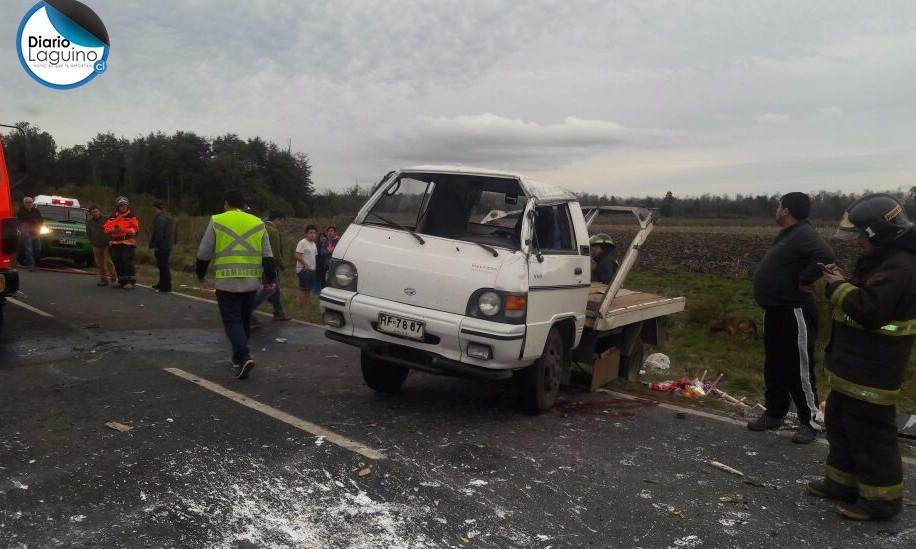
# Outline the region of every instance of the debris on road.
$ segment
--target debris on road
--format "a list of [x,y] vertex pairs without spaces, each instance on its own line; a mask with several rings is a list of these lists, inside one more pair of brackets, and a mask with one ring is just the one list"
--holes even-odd
[[114,421],[110,421],[105,424],[108,428],[122,432],[126,432],[132,429],[133,427]]
[[98,323],[88,323],[86,324],[82,324],[81,327],[83,329],[96,329],[101,327]]
[[278,343],[285,343],[288,341],[287,338],[279,338],[279,337],[274,340]]
[[725,503],[741,503],[745,500],[741,494],[737,494],[735,495],[728,495],[719,497],[719,501]]
[[708,464],[714,467],[723,471],[743,477],[745,476],[743,472],[740,471],[722,463],[717,461],[707,461]]
[[363,477],[368,475],[372,473],[371,465],[362,468],[358,470],[358,475],[359,477]]

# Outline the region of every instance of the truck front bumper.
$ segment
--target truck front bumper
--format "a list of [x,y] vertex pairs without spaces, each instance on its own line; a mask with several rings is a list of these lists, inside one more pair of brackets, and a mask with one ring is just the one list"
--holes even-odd
[[[340,325],[331,325],[325,320],[328,338],[359,347],[373,355],[421,370],[450,375],[469,377],[508,377],[512,371],[525,367],[528,363],[520,359],[526,333],[526,326],[492,322],[457,314],[416,307],[406,304],[332,288],[326,288],[321,291],[320,301],[323,317],[334,314]],[[424,322],[426,336],[424,341],[403,338],[379,331],[377,322],[381,313]],[[468,354],[469,347],[489,350],[489,359],[476,358]]]

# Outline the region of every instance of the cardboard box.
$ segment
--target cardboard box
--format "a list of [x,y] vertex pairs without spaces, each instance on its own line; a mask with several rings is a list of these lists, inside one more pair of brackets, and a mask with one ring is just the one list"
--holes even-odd
[[590,387],[592,391],[619,377],[620,353],[620,349],[616,347],[611,347],[596,357],[593,363],[593,369],[591,383]]

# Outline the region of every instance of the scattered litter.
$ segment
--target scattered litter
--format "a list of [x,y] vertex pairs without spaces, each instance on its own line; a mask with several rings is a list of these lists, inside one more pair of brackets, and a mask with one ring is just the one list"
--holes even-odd
[[669,370],[671,366],[670,358],[666,355],[662,353],[654,353],[647,357],[644,362],[644,368],[651,373],[660,373]]
[[[339,358],[339,356],[337,355],[326,355],[325,359],[326,358]],[[304,350],[308,350],[307,346]]]
[[652,484],[660,484],[660,482],[656,480],[650,479],[643,479],[644,482]]
[[132,427],[115,421],[111,421],[104,424],[111,429],[116,430],[120,432],[126,432],[132,429]]
[[75,515],[70,517],[70,522],[74,522],[76,523],[83,522],[87,517],[84,515]]
[[30,487],[18,481],[14,480],[13,482],[12,480],[12,486],[17,489],[26,490]]
[[649,383],[650,389],[658,391],[667,392],[675,396],[681,396],[687,398],[698,398],[706,396],[716,398],[747,409],[752,407],[745,402],[746,397],[737,399],[721,390],[718,386],[724,375],[720,373],[713,382],[706,382],[707,369],[697,378],[682,377],[674,380],[657,381]]
[[759,487],[771,487],[775,489],[778,487],[766,483],[756,478],[749,477],[744,479],[744,483],[752,486]]
[[686,419],[686,413],[682,412],[677,412],[675,415],[676,418],[681,420]]
[[359,469],[358,474],[361,477],[367,476],[367,475],[371,474],[372,470],[371,469],[371,465],[370,465],[363,468]]
[[145,307],[145,305],[143,304],[138,304],[138,307]]
[[276,342],[281,343],[285,343],[288,341],[287,338],[279,338],[279,337],[275,339]]
[[720,502],[727,503],[740,503],[744,501],[744,497],[740,494],[736,494],[738,495],[733,495],[721,496],[719,499]]
[[167,418],[166,421],[170,423],[172,423],[175,421],[171,418]]
[[744,473],[738,470],[717,461],[707,461],[708,464],[716,468],[735,475],[743,477],[745,476]]
[[483,480],[478,479],[474,479],[469,482],[469,486],[484,486],[488,485],[488,482]]
[[440,500],[436,499],[437,500],[433,500],[433,503],[435,507],[438,507],[440,503]]
[[88,324],[83,324],[82,323],[81,328],[86,329],[95,329],[100,327],[101,326],[97,323],[86,323]]

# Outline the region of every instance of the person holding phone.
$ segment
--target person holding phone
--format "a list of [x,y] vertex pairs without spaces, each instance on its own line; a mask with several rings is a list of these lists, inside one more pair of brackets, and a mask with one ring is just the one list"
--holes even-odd
[[792,439],[794,443],[805,444],[814,441],[820,428],[815,421],[818,403],[815,380],[814,348],[818,330],[817,313],[814,303],[813,285],[823,274],[818,264],[833,263],[835,253],[808,220],[811,207],[810,198],[804,193],[792,192],[782,196],[775,213],[776,223],[782,227],[760,263],[754,277],[754,298],[764,311],[764,338],[765,358],[764,367],[766,412],[746,425],[751,431],[762,431],[780,429],[792,401],[795,405],[800,424]]
[[815,496],[837,500],[841,515],[854,520],[890,519],[902,511],[903,481],[901,453],[897,440],[896,404],[916,337],[916,230],[897,199],[887,194],[873,194],[861,198],[848,208],[835,234],[838,239],[855,239],[862,251],[849,278],[837,265],[825,264],[826,294],[834,308],[831,337],[826,350],[826,375],[831,388],[826,407],[826,432],[829,448],[823,480],[810,482],[806,491]]

